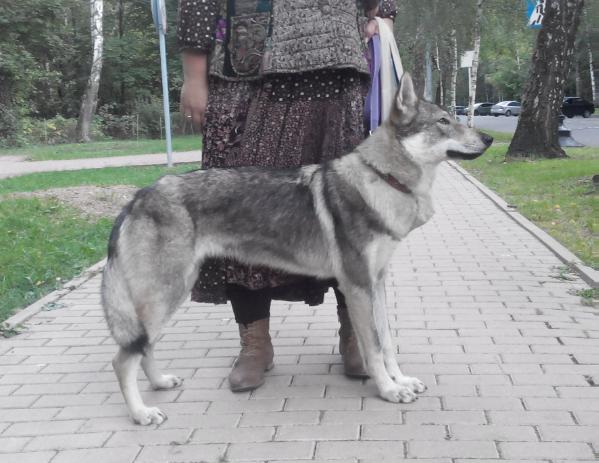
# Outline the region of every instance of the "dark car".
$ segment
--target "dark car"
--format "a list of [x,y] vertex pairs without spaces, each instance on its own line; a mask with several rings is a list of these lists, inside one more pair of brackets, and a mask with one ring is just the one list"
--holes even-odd
[[486,102],[481,102],[483,103],[475,103],[474,106],[474,115],[479,116],[491,115],[491,109],[492,108],[494,104]]
[[465,115],[467,114],[465,106],[455,106],[455,114],[458,115]]
[[579,115],[585,118],[590,117],[593,113],[595,109],[594,104],[582,98],[578,97],[565,97],[562,106],[562,110],[563,114],[570,118]]

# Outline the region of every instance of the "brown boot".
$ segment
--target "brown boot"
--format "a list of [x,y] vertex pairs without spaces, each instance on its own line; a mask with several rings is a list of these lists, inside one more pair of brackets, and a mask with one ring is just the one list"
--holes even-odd
[[338,306],[337,311],[340,324],[339,335],[339,350],[342,356],[344,365],[344,372],[346,376],[357,378],[367,378],[369,377],[364,365],[359,349],[357,339],[350,320],[347,308]]
[[241,350],[237,359],[229,376],[230,389],[234,392],[239,392],[251,390],[260,387],[264,382],[264,372],[273,368],[273,349],[269,332],[269,318],[265,318],[251,323],[247,325],[239,324]]

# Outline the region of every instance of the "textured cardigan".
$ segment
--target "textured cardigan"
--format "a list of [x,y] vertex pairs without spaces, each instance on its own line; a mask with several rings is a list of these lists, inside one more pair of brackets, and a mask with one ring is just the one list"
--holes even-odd
[[395,18],[395,2],[388,0],[380,2],[376,0],[179,0],[178,41],[182,49],[196,49],[210,54],[210,73],[227,79],[254,79],[268,74],[295,73],[325,69],[353,68],[361,72],[368,73],[363,40],[363,29],[366,21],[365,12],[379,4],[379,17]]

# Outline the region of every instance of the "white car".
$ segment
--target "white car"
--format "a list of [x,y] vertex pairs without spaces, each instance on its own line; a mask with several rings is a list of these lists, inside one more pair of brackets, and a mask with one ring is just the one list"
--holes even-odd
[[515,116],[519,115],[521,111],[521,107],[520,102],[514,101],[503,101],[494,105],[491,109],[491,114],[496,117],[500,115],[510,116],[514,115]]

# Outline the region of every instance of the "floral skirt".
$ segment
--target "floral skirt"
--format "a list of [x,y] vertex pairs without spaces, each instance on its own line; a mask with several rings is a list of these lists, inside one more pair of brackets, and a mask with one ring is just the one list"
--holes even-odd
[[[259,81],[230,82],[211,77],[203,146],[203,168],[224,167],[258,166],[287,168],[317,163],[336,158],[348,153],[363,140],[365,133],[363,118],[364,99],[368,89],[369,77],[351,69],[318,71],[293,75],[272,76]],[[230,259],[210,259],[203,264],[192,292],[192,300],[199,302],[225,303],[227,299],[225,290],[227,284],[236,284],[252,289],[272,288],[273,299],[300,301],[313,305],[322,303],[324,294],[333,282],[318,280],[311,277],[290,274],[260,266],[247,266]]]

